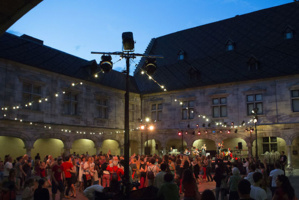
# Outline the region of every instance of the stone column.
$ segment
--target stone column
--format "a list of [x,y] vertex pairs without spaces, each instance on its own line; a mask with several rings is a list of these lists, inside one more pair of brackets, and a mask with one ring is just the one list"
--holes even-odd
[[64,143],[64,155],[66,156],[68,156],[72,153],[70,151],[72,147],[72,141],[67,141],[65,142]]
[[248,152],[248,156],[249,158],[252,157],[252,144],[249,140],[249,142],[247,142]]
[[291,145],[287,145],[287,169],[292,169],[292,165],[291,152]]
[[96,155],[98,155],[100,153],[102,146],[102,141],[97,141],[95,144],[96,151]]
[[26,140],[25,142],[24,140],[25,146],[24,148],[26,149],[26,154],[30,157],[32,157],[31,152],[31,151],[34,147],[34,143],[35,141],[30,140]]

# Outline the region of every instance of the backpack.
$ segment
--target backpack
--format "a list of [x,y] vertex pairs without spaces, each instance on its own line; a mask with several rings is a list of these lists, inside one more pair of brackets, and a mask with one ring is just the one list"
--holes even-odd
[[113,169],[112,176],[112,180],[118,180],[118,178],[117,171],[114,171]]
[[147,168],[151,170],[148,171],[148,179],[152,180],[153,179],[155,178],[154,173],[152,170],[154,168],[150,169],[149,167]]

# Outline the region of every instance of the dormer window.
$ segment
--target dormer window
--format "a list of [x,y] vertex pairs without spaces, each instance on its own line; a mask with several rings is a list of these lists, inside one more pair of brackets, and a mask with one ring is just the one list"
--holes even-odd
[[196,81],[200,80],[201,73],[196,69],[192,67],[188,70],[190,80],[198,80]]
[[294,30],[289,26],[288,25],[284,32],[284,38],[287,39],[292,39],[294,35]]
[[226,44],[226,50],[229,51],[233,51],[235,47],[235,46],[234,42],[232,40],[228,40]]
[[254,71],[259,69],[259,61],[253,56],[251,56],[247,62],[249,71]]
[[180,50],[178,54],[178,60],[184,60],[185,54],[186,53],[182,50]]

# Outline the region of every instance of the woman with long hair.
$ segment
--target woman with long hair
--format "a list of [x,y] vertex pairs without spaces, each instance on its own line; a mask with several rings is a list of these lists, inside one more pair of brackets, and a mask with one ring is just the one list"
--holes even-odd
[[182,189],[184,193],[184,200],[195,200],[198,190],[195,178],[194,177],[193,172],[189,169],[185,169],[183,173],[182,184]]
[[276,181],[277,189],[276,189],[273,197],[272,200],[292,200],[296,199],[294,189],[290,183],[289,178],[284,175],[278,175],[275,181]]

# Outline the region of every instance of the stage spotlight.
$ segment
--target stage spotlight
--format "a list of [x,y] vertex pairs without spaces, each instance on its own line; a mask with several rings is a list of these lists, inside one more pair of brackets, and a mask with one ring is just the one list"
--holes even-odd
[[147,72],[148,75],[153,75],[156,70],[157,66],[156,65],[156,58],[147,58],[145,61],[144,68]]
[[134,51],[134,43],[135,43],[133,39],[133,33],[131,32],[124,32],[122,33],[122,37],[123,49],[126,51]]
[[103,55],[101,58],[102,61],[100,63],[100,67],[103,72],[107,73],[111,71],[112,69],[113,64],[111,60],[112,60],[112,57],[109,55]]

